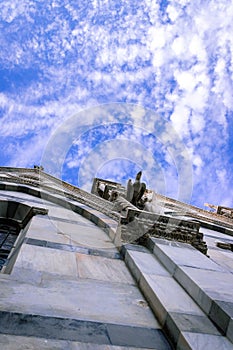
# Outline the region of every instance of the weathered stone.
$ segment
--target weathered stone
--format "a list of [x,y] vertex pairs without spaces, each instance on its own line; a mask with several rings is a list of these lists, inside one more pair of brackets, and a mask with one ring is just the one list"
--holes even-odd
[[98,280],[115,282],[119,282],[129,284],[135,284],[135,283],[127,268],[126,267],[124,262],[120,260],[114,260],[97,256],[93,256],[89,255],[89,256],[81,254],[76,254],[78,270],[78,274],[80,278],[90,278]]
[[138,283],[140,279],[143,274],[158,275],[171,276],[168,272],[151,253],[147,252],[148,253],[137,251],[131,250],[127,250],[127,252],[125,256],[125,260],[131,272],[135,278]]
[[135,327],[130,327],[119,325],[107,325],[107,329],[110,339],[111,343],[123,346],[127,346],[128,345],[138,347],[152,348],[152,349],[156,347],[157,350],[169,350],[170,346],[167,341],[164,335],[160,329],[141,328]]
[[20,270],[23,269],[21,274],[25,273],[25,270],[30,270],[32,275],[37,272],[45,272],[54,275],[67,276],[77,278],[77,267],[75,253],[59,250],[24,244],[21,249],[13,270],[12,275],[13,276],[17,275],[18,279],[21,273]]
[[222,349],[227,350],[232,350],[232,343],[228,340],[227,339],[220,336],[207,334],[190,332],[183,332],[180,336],[178,341],[177,348],[177,349],[181,350],[185,350],[189,349],[190,350],[197,349],[214,350],[218,350]]
[[187,313],[188,314],[180,313],[175,313],[173,312],[168,314],[165,325],[165,330],[170,336],[174,344],[177,344],[179,338],[182,332],[186,332],[199,333],[213,335],[221,335],[217,329],[205,315],[198,315]]
[[14,310],[14,312],[25,313],[25,307],[28,314],[39,315],[47,317],[59,317],[76,319],[91,320],[98,322],[103,322],[119,324],[126,324],[134,326],[160,328],[160,326],[149,308],[144,308],[138,301],[145,300],[141,293],[136,286],[112,282],[101,281],[90,279],[79,279],[76,281],[69,279],[51,279],[50,275],[45,275],[39,286],[26,283],[19,283],[13,280],[1,280],[0,311]]

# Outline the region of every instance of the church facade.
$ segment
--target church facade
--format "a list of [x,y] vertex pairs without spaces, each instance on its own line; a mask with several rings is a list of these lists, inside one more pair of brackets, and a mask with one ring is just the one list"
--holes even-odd
[[231,208],[209,206],[211,210],[203,210],[161,195],[144,188],[139,201],[133,191],[133,185],[126,188],[120,184],[102,179],[94,179],[91,194],[47,174],[40,166],[33,169],[1,167],[0,175],[0,349],[7,350],[43,349],[70,350],[81,349],[113,350],[154,349],[159,350],[180,349],[233,350],[233,212]]

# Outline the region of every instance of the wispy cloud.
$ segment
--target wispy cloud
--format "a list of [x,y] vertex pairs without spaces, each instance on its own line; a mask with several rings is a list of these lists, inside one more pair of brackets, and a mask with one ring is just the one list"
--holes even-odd
[[[66,124],[70,122],[70,117],[83,110],[81,124],[93,128],[104,122],[115,123],[131,123],[146,130],[146,135],[137,135],[129,129],[118,131],[115,139],[128,142],[131,152],[122,163],[122,169],[127,169],[126,163],[136,169],[132,164],[137,156],[134,143],[137,136],[144,153],[148,152],[159,166],[169,193],[178,183],[177,176],[182,175],[182,190],[184,192],[186,168],[174,163],[174,154],[179,152],[183,161],[187,155],[192,165],[193,196],[191,201],[199,205],[207,201],[212,201],[231,204],[229,193],[232,178],[229,129],[229,120],[233,113],[233,27],[232,23],[233,5],[231,0],[220,1],[212,0],[206,2],[185,0],[171,2],[144,0],[137,5],[132,1],[112,2],[95,0],[82,2],[50,0],[37,2],[31,1],[6,0],[0,4],[0,24],[1,28],[0,49],[0,131],[1,161],[2,165],[28,166],[42,158],[56,133],[60,135],[55,148],[51,152],[53,160],[59,155],[65,163],[67,177],[76,172],[92,152],[100,160],[97,150],[103,150],[107,163],[103,167],[108,175],[111,170],[119,180],[117,168],[120,163],[111,159],[120,157],[109,145],[102,129],[95,134],[85,133],[86,140],[77,138],[78,132],[70,131]],[[103,108],[102,115],[93,113],[95,106],[115,102],[142,105],[141,112],[131,110],[127,116],[108,114],[109,110]],[[146,171],[154,176],[156,169],[151,166],[152,160],[147,159],[144,164]],[[150,134],[161,138],[157,144]],[[166,122],[174,132],[170,136]],[[144,108],[157,112],[147,114]],[[178,196],[179,188],[171,195]],[[121,149],[127,152],[127,146]]]

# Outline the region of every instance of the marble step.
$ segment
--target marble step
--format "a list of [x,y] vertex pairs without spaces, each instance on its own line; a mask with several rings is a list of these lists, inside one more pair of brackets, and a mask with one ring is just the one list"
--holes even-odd
[[154,238],[148,239],[148,248],[170,273],[173,277],[193,299],[211,320],[223,333],[233,343],[233,274],[194,248],[187,244]]
[[158,258],[147,249],[141,246],[133,245],[128,244],[122,247],[122,253],[126,263],[162,327],[163,331],[167,334],[174,348],[182,350],[200,349],[211,350],[218,350],[223,348],[227,350],[232,349],[232,344],[226,337],[222,335],[214,324],[210,320],[205,313],[175,279],[169,270],[165,268]]

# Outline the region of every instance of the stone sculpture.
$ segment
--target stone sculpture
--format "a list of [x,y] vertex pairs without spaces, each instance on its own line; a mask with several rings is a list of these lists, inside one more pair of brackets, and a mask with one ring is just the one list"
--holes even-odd
[[146,190],[146,184],[141,182],[142,171],[139,171],[136,176],[134,184],[130,178],[127,184],[127,186],[126,199],[135,206],[141,209],[143,209],[145,204],[143,200],[142,201],[142,197]]

